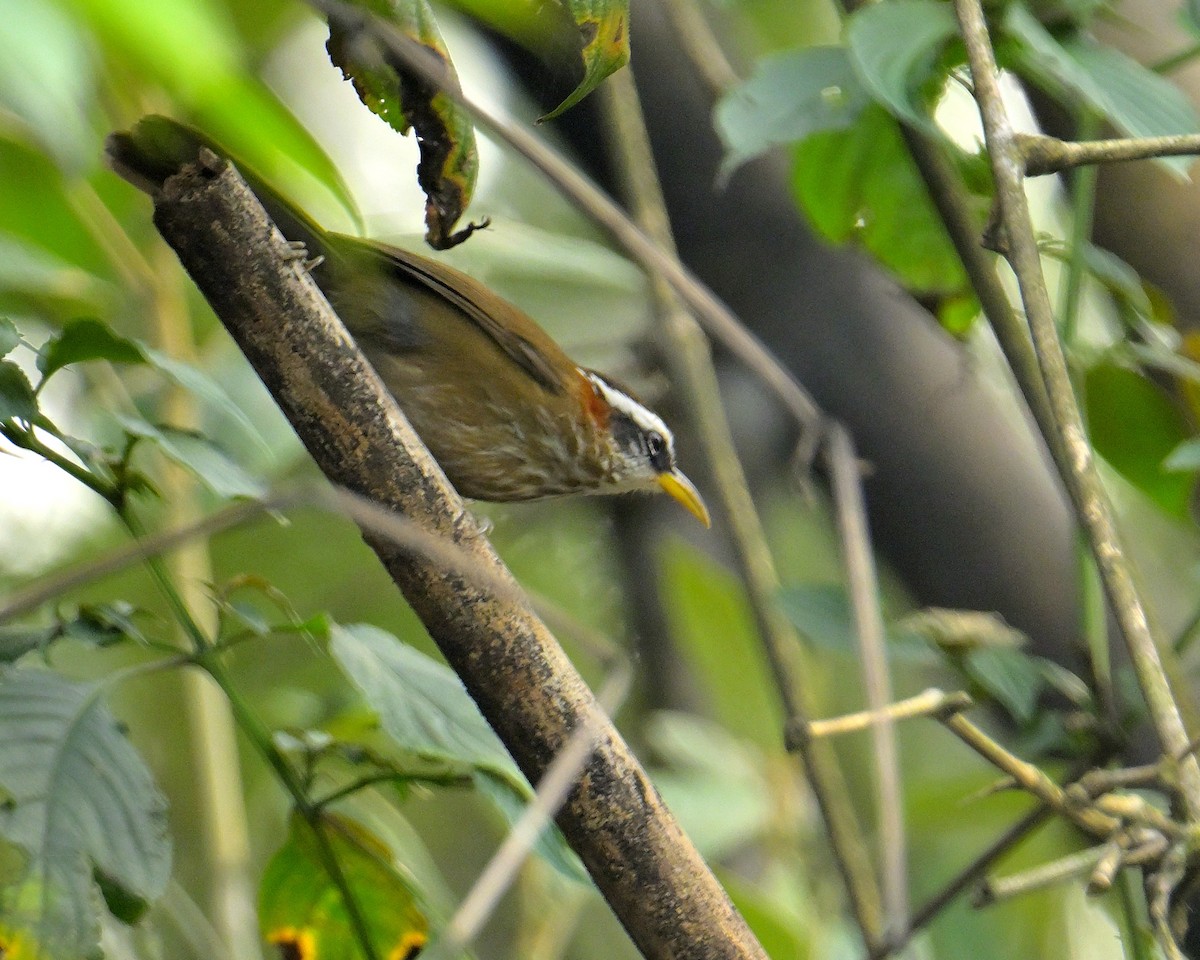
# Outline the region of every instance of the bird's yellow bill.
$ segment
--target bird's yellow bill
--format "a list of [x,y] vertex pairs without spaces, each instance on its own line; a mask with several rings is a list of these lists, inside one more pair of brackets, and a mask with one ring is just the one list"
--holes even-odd
[[710,514],[699,492],[689,479],[679,469],[675,469],[670,472],[659,474],[657,480],[662,489],[679,502],[703,524],[706,528],[711,526]]

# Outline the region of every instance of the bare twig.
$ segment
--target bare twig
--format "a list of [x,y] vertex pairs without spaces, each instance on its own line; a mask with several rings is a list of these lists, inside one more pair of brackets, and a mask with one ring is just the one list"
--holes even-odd
[[[763,647],[790,723],[803,723],[809,712],[794,662],[798,654],[795,631],[775,602],[780,585],[763,527],[749,491],[721,400],[708,344],[699,326],[661,279],[655,284],[668,346],[666,353],[672,379],[689,399],[694,425],[704,445]],[[843,874],[851,907],[866,940],[871,944],[881,937],[881,912],[877,885],[845,785],[833,755],[811,747],[811,738],[800,738],[810,786],[825,819],[835,859]],[[661,248],[673,253],[674,243],[632,74],[626,70],[608,79],[605,94],[615,132],[613,139],[640,225]]]
[[892,694],[878,584],[857,457],[851,436],[839,423],[830,426],[825,450],[860,654],[869,711],[875,716],[871,731],[877,779],[883,888],[889,931],[898,931],[906,927],[908,910],[907,859],[898,753],[893,718],[888,709]]
[[723,48],[705,13],[695,0],[661,0],[671,21],[682,50],[691,61],[697,73],[707,85],[714,98],[719,97],[738,83],[738,77],[726,56]]
[[971,705],[971,699],[966,693],[959,691],[947,693],[935,687],[913,697],[885,706],[878,710],[869,710],[847,714],[832,718],[811,721],[808,726],[808,733],[813,739],[857,732],[877,726],[885,714],[892,723],[900,720],[943,715],[947,712],[965,709]]
[[1097,810],[1090,804],[1073,802],[1069,794],[1036,766],[1020,759],[1007,750],[972,723],[960,712],[950,712],[941,718],[942,722],[966,744],[985,759],[1013,778],[1016,784],[1097,837],[1108,838],[1120,825],[1120,820]]
[[1001,878],[989,878],[978,890],[972,902],[975,907],[989,906],[1008,899],[1061,883],[1064,881],[1089,874],[1114,849],[1120,849],[1114,841],[1099,846],[1089,848],[1016,874]]
[[446,89],[442,72],[417,50],[411,42],[388,23],[335,0],[309,0],[348,35],[367,34],[378,46],[382,60],[440,89],[444,96],[463,107],[477,123],[525,158],[568,198],[605,231],[650,273],[669,282],[709,334],[749,367],[777,396],[790,413],[806,430],[816,429],[823,416],[815,402],[794,377],[701,281],[675,258],[661,249],[608,197],[559,154],[522,127],[497,119],[459,91]]
[[[1004,226],[1006,256],[1016,274],[1059,441],[1051,445],[1062,476],[1094,555],[1164,752],[1177,756],[1190,741],[1163,666],[1158,646],[1118,533],[1111,506],[1096,467],[1072,388],[1042,272],[1039,253],[1023,185],[1024,162],[999,89],[998,72],[980,0],[955,0],[955,7],[970,61],[975,95],[981,113],[996,186],[999,213]],[[1190,820],[1200,819],[1200,766],[1192,756],[1180,763],[1181,793]]]
[[1024,161],[1025,174],[1032,177],[1061,172],[1079,166],[1130,161],[1170,156],[1186,156],[1200,154],[1200,134],[1138,138],[1125,138],[1072,142],[1045,135],[1016,134],[1016,142]]
[[[507,890],[536,843],[566,799],[607,721],[604,714],[586,719],[573,733],[548,767],[536,790],[534,798],[511,828],[500,846],[484,868],[437,940],[428,950],[429,959],[457,957],[477,936]],[[611,715],[627,694],[631,677],[627,666],[615,671],[597,695],[597,706]]]

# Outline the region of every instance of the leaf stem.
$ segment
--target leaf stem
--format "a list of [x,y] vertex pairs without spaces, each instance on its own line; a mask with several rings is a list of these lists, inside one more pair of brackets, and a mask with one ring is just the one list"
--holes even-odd
[[249,706],[216,656],[209,655],[198,659],[197,663],[205,670],[224,693],[241,730],[262,758],[272,769],[292,799],[295,808],[313,833],[318,858],[343,901],[351,928],[366,960],[380,960],[371,938],[365,917],[342,869],[327,835],[322,817],[322,804],[314,802],[309,796],[306,786],[292,765],[275,744],[269,730]]
[[12,422],[0,424],[0,434],[17,446],[40,456],[94,492],[115,507],[121,497],[114,485],[107,483],[87,468],[73,461],[47,445],[38,437],[33,427],[24,428]]

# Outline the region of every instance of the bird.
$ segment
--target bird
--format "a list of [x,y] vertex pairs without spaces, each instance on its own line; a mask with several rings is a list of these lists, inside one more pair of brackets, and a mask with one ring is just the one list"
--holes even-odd
[[531,317],[472,277],[438,261],[381,242],[327,230],[200,131],[165,116],[147,116],[126,131],[112,133],[106,142],[107,162],[117,174],[152,195],[205,148],[233,162],[286,239],[306,249],[313,278],[457,491],[466,498],[494,502],[530,501],[570,495],[665,491],[707,527],[711,517],[698,490],[677,465],[674,436],[664,421],[629,390],[607,375],[575,363]]

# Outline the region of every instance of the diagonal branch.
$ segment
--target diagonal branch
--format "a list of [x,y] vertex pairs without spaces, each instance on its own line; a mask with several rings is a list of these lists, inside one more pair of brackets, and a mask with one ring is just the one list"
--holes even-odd
[[[155,221],[328,478],[397,512],[468,553],[503,580],[511,579],[479,528],[315,287],[234,169],[209,154],[199,169],[190,167],[169,181],[155,200]],[[760,946],[663,803],[621,737],[606,718],[596,730],[596,744],[556,820],[642,953],[650,958],[766,958]],[[365,536],[526,775],[537,782],[577,728],[604,712],[530,606],[511,595],[499,593],[368,531]]]
[[[1115,523],[1112,507],[1099,477],[1071,383],[1041,267],[1040,258],[1023,184],[1025,160],[1001,95],[998,70],[980,0],[954,0],[970,63],[975,96],[982,116],[1004,235],[1004,253],[1016,275],[1058,438],[1051,446],[1064,482],[1087,537],[1126,644],[1162,748],[1168,755],[1183,756],[1190,741],[1160,658],[1158,646]],[[1180,787],[1189,820],[1200,818],[1200,765],[1189,755],[1179,764]]]

